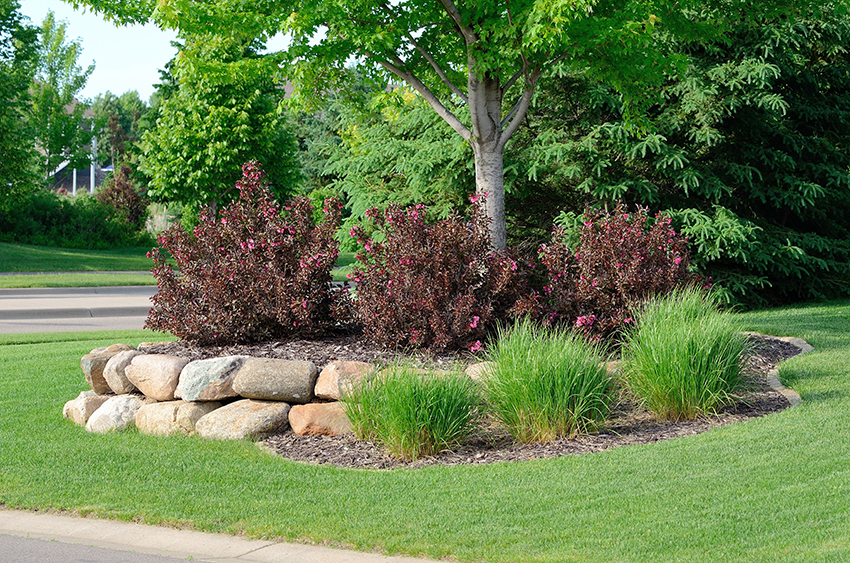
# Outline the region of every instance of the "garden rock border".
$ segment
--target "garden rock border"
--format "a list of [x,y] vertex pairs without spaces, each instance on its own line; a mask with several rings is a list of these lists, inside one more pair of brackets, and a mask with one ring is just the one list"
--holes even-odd
[[[333,360],[320,370],[310,361],[262,358],[243,355],[234,355],[192,360],[175,355],[145,352],[148,347],[155,351],[159,343],[141,343],[137,349],[121,344],[95,349],[80,360],[84,378],[91,388],[65,404],[62,416],[91,432],[106,433],[136,427],[142,433],[153,435],[196,435],[203,438],[225,440],[241,439],[260,440],[274,435],[277,439],[289,427],[300,440],[308,437],[352,441],[351,425],[339,401],[341,393],[352,383],[377,372],[376,364],[359,361]],[[769,386],[784,397],[792,407],[801,403],[800,395],[780,383],[777,369],[772,368],[765,372]],[[815,349],[802,339],[794,337],[779,337],[748,332],[750,336],[781,341],[796,347],[802,355]],[[466,375],[477,380],[489,367],[485,362],[467,366]],[[110,369],[110,377],[102,377],[107,364]],[[150,395],[141,394],[140,388],[153,390]]]

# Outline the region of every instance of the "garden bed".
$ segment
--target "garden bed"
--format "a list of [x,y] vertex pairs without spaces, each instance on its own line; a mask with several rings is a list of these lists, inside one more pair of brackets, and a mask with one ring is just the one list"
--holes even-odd
[[[777,363],[800,353],[800,348],[776,338],[749,336],[752,353],[746,363],[747,390],[739,402],[714,416],[679,422],[657,421],[622,394],[607,424],[598,433],[539,444],[516,444],[508,434],[494,424],[488,424],[480,430],[463,446],[453,451],[408,462],[388,456],[380,444],[360,441],[350,434],[336,437],[314,436],[298,436],[289,431],[269,437],[261,443],[268,450],[291,460],[353,468],[386,469],[402,467],[415,468],[431,465],[480,464],[504,461],[517,461],[601,451],[621,446],[650,443],[701,433],[713,428],[777,412],[789,406],[787,399],[768,385],[767,374]],[[324,338],[243,345],[198,347],[181,341],[156,345],[145,352],[178,355],[192,360],[237,354],[295,360],[310,360],[320,368],[333,360],[353,360],[369,362],[381,362],[410,356],[400,352],[389,352],[370,343],[360,333],[342,332]],[[453,364],[469,364],[477,361],[471,354],[432,356],[419,355],[415,357],[418,362],[443,367]]]

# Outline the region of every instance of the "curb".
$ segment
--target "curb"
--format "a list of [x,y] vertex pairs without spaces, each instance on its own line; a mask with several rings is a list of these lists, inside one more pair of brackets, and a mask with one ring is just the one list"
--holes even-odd
[[91,518],[12,510],[0,506],[0,534],[117,550],[166,557],[223,563],[268,562],[329,563],[429,563],[425,559],[389,556],[309,545],[276,542],[269,540],[249,540],[232,536]]
[[[778,369],[775,368],[770,370],[767,374],[768,383],[770,387],[784,396],[789,402],[792,407],[799,405],[802,401],[801,396],[795,391],[784,386],[778,378]],[[789,343],[800,349],[800,355],[808,353],[815,349],[802,338],[794,337],[781,337],[771,336],[769,337]],[[769,336],[754,332],[746,333],[761,336]]]
[[46,309],[28,310],[0,310],[0,320],[58,319],[81,318],[99,318],[124,317],[147,316],[151,306],[145,306],[143,307],[119,307],[87,308]]

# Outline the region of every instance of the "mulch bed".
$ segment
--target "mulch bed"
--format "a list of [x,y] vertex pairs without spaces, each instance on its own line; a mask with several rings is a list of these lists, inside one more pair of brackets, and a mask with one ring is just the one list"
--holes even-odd
[[[332,437],[318,436],[297,436],[291,430],[269,437],[261,443],[262,447],[290,460],[350,468],[370,469],[419,468],[432,465],[482,464],[506,461],[519,461],[596,452],[627,445],[651,443],[705,432],[713,428],[767,415],[788,407],[789,403],[782,395],[769,387],[766,375],[777,363],[800,353],[799,347],[767,336],[749,336],[751,354],[746,362],[747,389],[739,402],[715,415],[691,421],[658,421],[637,406],[623,393],[619,399],[607,424],[598,433],[557,440],[541,444],[517,444],[495,424],[487,424],[463,446],[453,451],[409,462],[394,458],[386,454],[380,444],[358,440],[352,435]],[[174,354],[194,360],[236,354],[284,359],[312,361],[320,369],[333,360],[350,360],[384,363],[402,357],[411,358],[422,364],[445,369],[452,365],[467,365],[477,360],[469,355],[430,356],[390,352],[373,345],[357,332],[342,332],[322,338],[243,345],[198,347],[182,341],[157,345],[145,350],[149,353]]]

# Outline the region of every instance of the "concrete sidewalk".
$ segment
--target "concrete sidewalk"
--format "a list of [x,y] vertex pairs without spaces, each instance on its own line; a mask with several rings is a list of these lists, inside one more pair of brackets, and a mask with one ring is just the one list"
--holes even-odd
[[0,534],[38,539],[174,558],[223,563],[291,563],[423,563],[429,560],[401,557],[395,557],[314,546],[258,540],[249,540],[222,534],[214,534],[87,518],[0,509]]
[[142,329],[148,312],[152,304],[150,298],[157,290],[157,286],[114,286],[116,287],[0,289],[0,333],[7,334],[11,333]]

